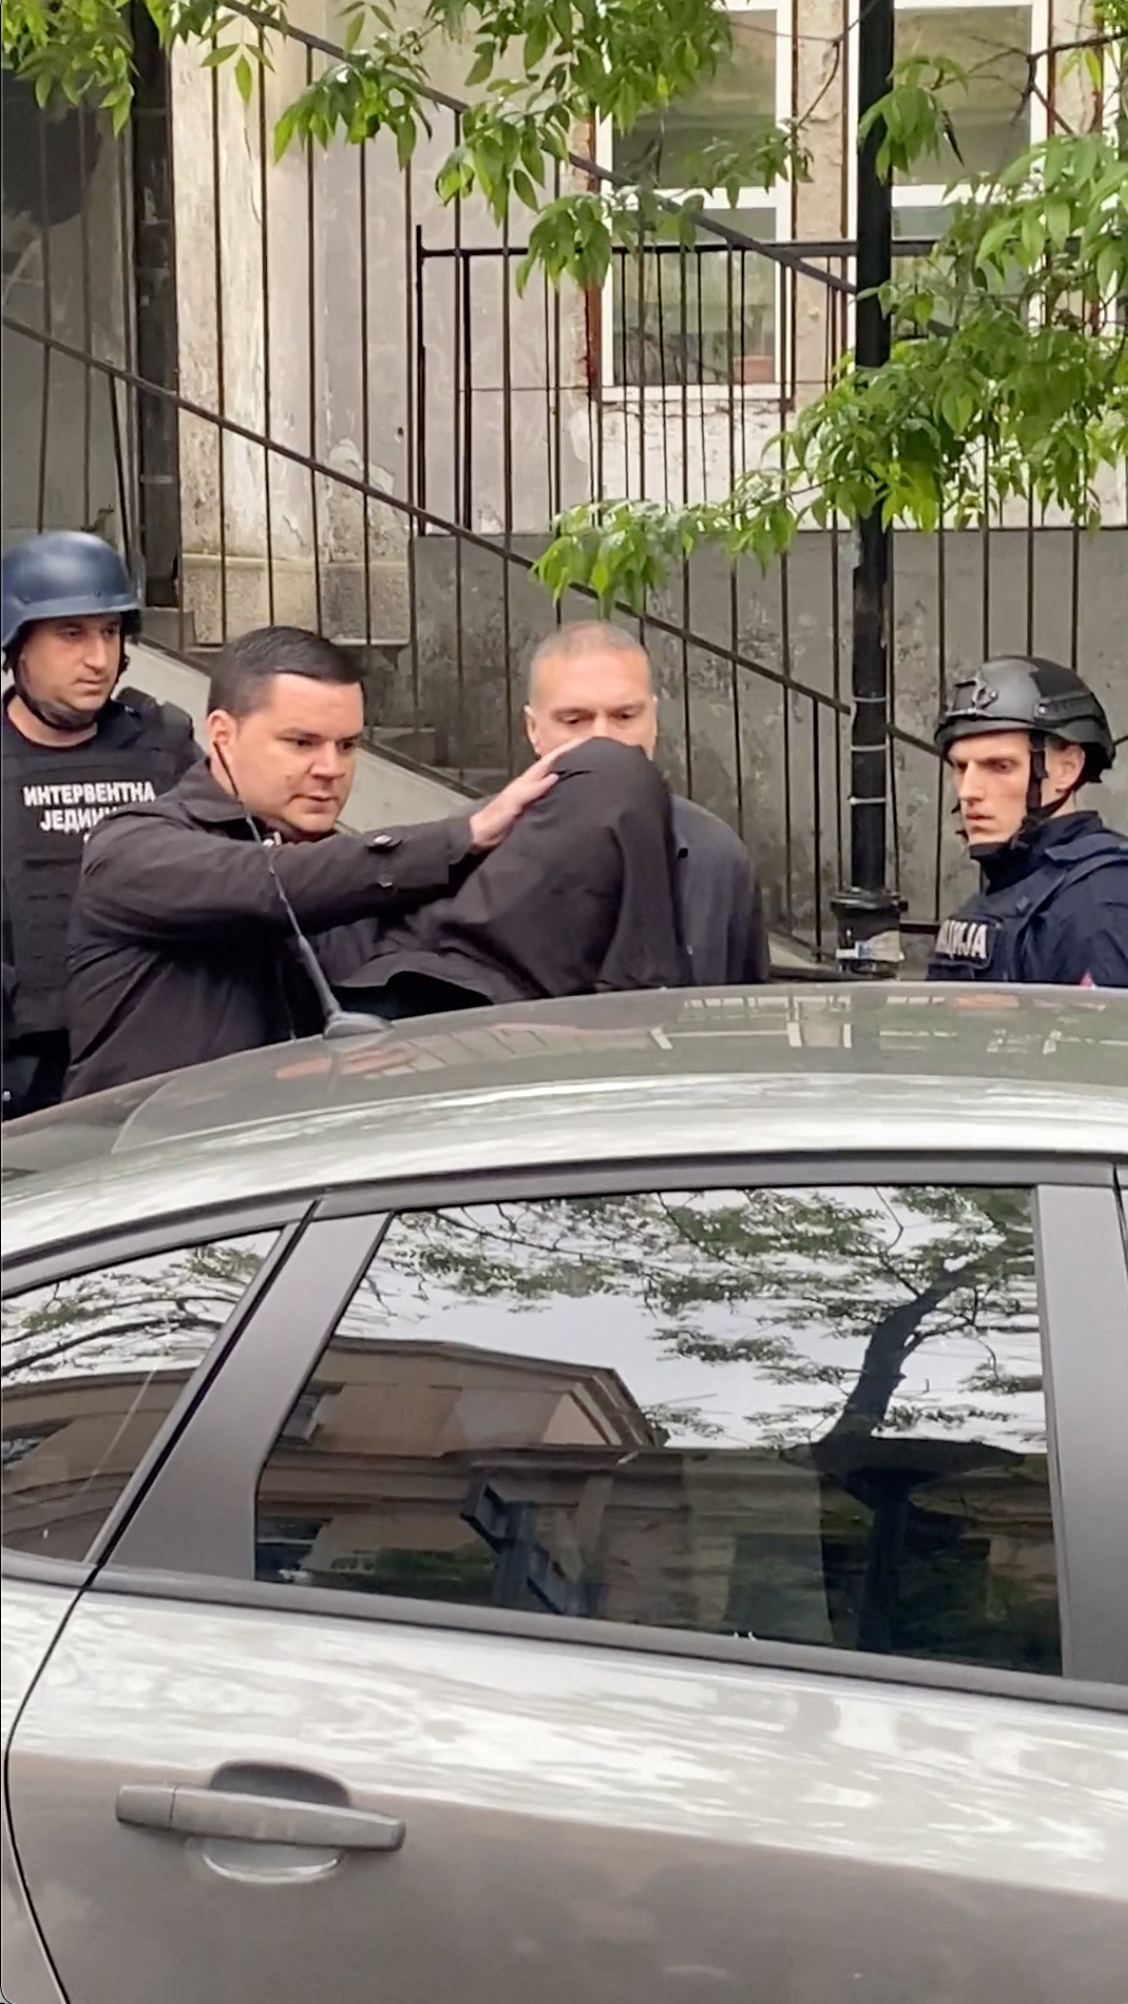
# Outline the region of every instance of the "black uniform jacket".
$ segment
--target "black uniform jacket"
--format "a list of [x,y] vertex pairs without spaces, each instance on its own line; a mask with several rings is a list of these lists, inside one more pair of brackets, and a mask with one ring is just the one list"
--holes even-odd
[[[73,915],[68,961],[68,1007],[72,1059],[64,1097],[70,1099],[115,1085],[319,1030],[320,1017],[312,990],[292,951],[290,926],[264,857],[250,832],[243,811],[201,763],[161,800],[113,815],[97,828],[88,842]],[[454,887],[469,856],[469,823],[460,819],[355,836],[335,834],[316,841],[273,845],[272,860],[303,928],[312,933],[370,916],[390,918]]]

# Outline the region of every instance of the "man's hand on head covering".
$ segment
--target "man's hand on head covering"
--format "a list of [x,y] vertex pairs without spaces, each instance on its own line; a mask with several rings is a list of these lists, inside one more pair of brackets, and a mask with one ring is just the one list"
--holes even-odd
[[497,846],[524,810],[542,797],[555,785],[558,776],[553,768],[558,759],[576,749],[581,740],[577,739],[566,743],[538,760],[471,816],[469,825],[472,850],[479,853],[491,850]]

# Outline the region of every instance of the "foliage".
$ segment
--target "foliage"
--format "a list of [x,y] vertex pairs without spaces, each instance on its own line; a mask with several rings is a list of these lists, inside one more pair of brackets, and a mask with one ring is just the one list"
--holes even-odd
[[[772,1388],[763,1412],[743,1411],[755,1439],[777,1446],[916,1431],[961,1433],[971,1421],[995,1438],[1009,1428],[1014,1446],[1023,1444],[1006,1403],[1039,1385],[1009,1374],[998,1353],[1025,1328],[1031,1354],[1037,1355],[1030,1206],[1026,1192],[924,1186],[889,1192],[807,1189],[729,1191],[712,1196],[646,1195],[518,1203],[411,1215],[398,1220],[341,1331],[350,1337],[413,1327],[434,1337],[444,1333],[432,1318],[446,1302],[499,1304],[525,1312],[606,1297],[642,1310],[658,1362],[689,1359],[721,1373],[731,1398],[735,1364],[740,1398]],[[647,1407],[650,1419],[701,1439],[718,1438],[702,1382],[697,1403]],[[940,1398],[919,1387],[957,1357],[958,1378]],[[926,1344],[932,1357],[913,1393],[905,1388],[913,1359]],[[541,1354],[546,1339],[529,1333],[528,1346]],[[779,1388],[796,1395],[796,1403],[779,1402]]]
[[[1074,72],[1088,82],[1092,129],[1070,130],[1054,106],[1050,135],[995,176],[961,177],[970,189],[931,259],[884,290],[881,303],[898,333],[889,365],[868,373],[847,356],[826,392],[809,404],[723,502],[673,511],[603,498],[564,517],[538,569],[557,596],[574,583],[635,604],[703,538],[768,564],[806,525],[873,517],[925,529],[989,518],[1015,497],[1095,522],[1098,475],[1128,459],[1128,114],[1100,130],[1101,90],[1128,75],[1128,0],[1094,0],[1091,31],[1051,52],[1057,87]],[[577,131],[600,119],[627,133],[643,113],[684,99],[725,60],[732,34],[723,0],[430,0],[408,24],[382,0],[350,0],[345,49],[280,116],[274,142],[279,156],[295,143],[359,142],[387,130],[404,164],[429,128],[428,51],[438,36],[467,44],[469,103],[436,185],[446,202],[479,194],[499,221],[524,211],[529,244],[518,282],[537,269],[590,291],[604,282],[615,245],[640,245],[658,235],[693,244],[707,193],[808,176],[807,124],[812,114],[751,132],[745,148],[714,143],[700,164],[702,186],[683,202],[588,171],[585,185],[566,185],[570,146]],[[132,95],[130,8],[126,0],[8,0],[3,13],[3,62],[33,83],[39,101],[96,102],[123,126]],[[886,176],[947,146],[960,158],[960,102],[972,76],[941,54],[906,61],[862,127]],[[284,0],[245,6],[238,0],[142,0],[163,45],[201,46],[205,64],[230,67],[245,99],[285,20]],[[1029,57],[1029,94],[1041,91],[1039,57]]]
[[5,1305],[1,1378],[7,1396],[23,1386],[58,1377],[68,1380],[121,1370],[146,1371],[185,1365],[193,1368],[203,1357],[258,1272],[270,1240],[246,1238],[157,1255],[36,1289]]

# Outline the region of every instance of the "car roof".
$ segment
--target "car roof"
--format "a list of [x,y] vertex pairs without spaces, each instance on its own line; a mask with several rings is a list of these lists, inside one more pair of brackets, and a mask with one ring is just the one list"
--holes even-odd
[[1098,991],[873,982],[603,995],[430,1017],[343,1041],[312,1040],[272,1047],[106,1093],[7,1127],[4,1155],[5,1254],[11,1256],[64,1239],[215,1205],[358,1184],[526,1166],[732,1155],[931,1152],[1128,1157],[1128,995]]

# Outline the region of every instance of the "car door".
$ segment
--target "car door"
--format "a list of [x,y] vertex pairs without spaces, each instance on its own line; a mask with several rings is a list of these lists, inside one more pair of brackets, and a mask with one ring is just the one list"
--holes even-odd
[[1114,1680],[1126,1681],[1123,1457],[1128,1279],[1112,1177],[1035,1189],[1029,1170],[721,1166],[685,1181],[633,1171],[389,1195],[378,1216],[336,1201],[304,1232],[113,1533],[113,1550],[72,1614],[16,1724],[7,1778],[19,1862],[69,2004],[332,1996],[337,2004],[540,1998],[549,2004],[749,1997],[771,2004],[939,2004],[991,1995],[1002,2004],[1121,2004],[1128,1951],[1128,1744]]

